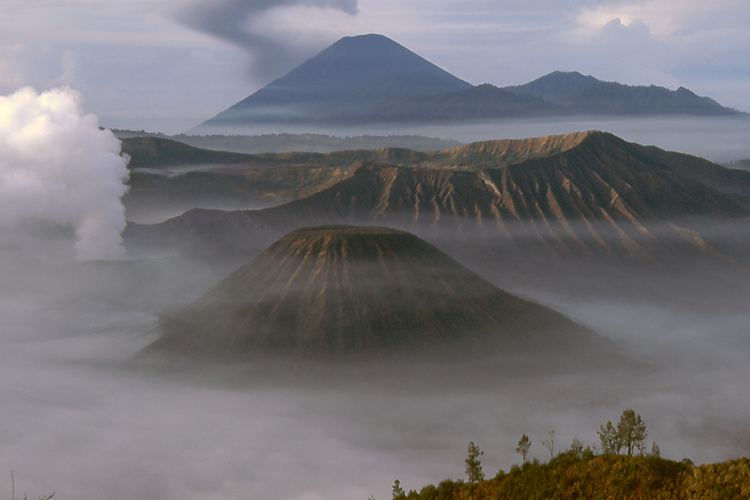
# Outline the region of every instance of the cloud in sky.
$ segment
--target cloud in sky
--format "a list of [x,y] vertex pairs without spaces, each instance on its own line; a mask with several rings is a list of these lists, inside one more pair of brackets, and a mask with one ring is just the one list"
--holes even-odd
[[578,22],[591,28],[601,28],[613,19],[619,18],[623,23],[628,25],[634,21],[647,23],[656,34],[665,36],[672,35],[684,35],[692,33],[707,32],[746,25],[748,18],[748,3],[744,0],[718,0],[710,3],[700,0],[632,0],[623,2],[604,2],[594,6],[583,8],[577,17]]
[[185,25],[230,43],[248,51],[252,57],[252,76],[259,79],[275,78],[301,61],[300,49],[294,44],[300,40],[279,40],[265,34],[258,21],[269,11],[298,6],[337,11],[352,15],[358,14],[358,0],[202,0],[183,9],[178,17]]
[[[556,69],[575,70],[629,83],[652,83],[674,87],[682,85],[736,107],[750,110],[750,31],[750,5],[744,0],[648,0],[630,1],[559,0],[519,1],[467,0],[459,4],[448,0],[251,0],[215,0],[199,3],[195,0],[110,0],[103,2],[61,0],[40,5],[10,0],[0,24],[0,91],[7,93],[24,84],[48,89],[64,81],[82,91],[90,108],[108,125],[176,131],[188,128],[249,94],[341,36],[371,32],[386,34],[470,82],[504,85],[524,82]],[[253,71],[247,72],[250,51]]]

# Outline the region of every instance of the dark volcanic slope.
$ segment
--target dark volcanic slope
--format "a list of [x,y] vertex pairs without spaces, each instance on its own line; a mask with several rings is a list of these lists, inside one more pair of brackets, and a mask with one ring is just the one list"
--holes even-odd
[[215,167],[194,171],[174,171],[168,170],[157,172],[140,169],[133,170],[129,177],[129,191],[123,199],[130,220],[137,220],[138,216],[167,211],[175,215],[198,207],[233,209],[248,209],[279,204],[302,198],[334,184],[340,179],[350,176],[354,170],[353,166],[340,167],[306,166],[276,166],[269,168],[261,166],[246,165],[239,168],[223,168]]
[[212,151],[198,148],[173,140],[154,137],[137,137],[121,139],[123,152],[130,157],[129,168],[147,168],[212,164],[235,164],[246,163],[253,160],[251,156],[243,154],[218,151]]
[[502,88],[486,85],[475,87],[443,70],[397,43],[381,35],[365,35],[343,38],[297,68],[199,126],[200,131],[220,131],[226,127],[260,129],[268,124],[287,125],[313,124],[335,125],[482,120],[527,117],[586,114],[605,115],[655,115],[660,114],[721,115],[738,114],[735,110],[723,107],[711,99],[699,96],[682,87],[674,91],[656,86],[630,86],[604,81],[575,72],[555,72],[524,85]]
[[471,88],[470,84],[457,78],[395,42],[383,36],[375,34],[343,38],[297,68],[203,124],[201,128],[236,125],[245,123],[284,122],[347,120],[362,114],[378,103],[388,99],[446,94]]
[[375,135],[337,136],[309,133],[277,133],[254,135],[223,135],[219,134],[207,135],[196,135],[186,134],[168,135],[163,133],[126,129],[110,129],[120,139],[136,139],[152,137],[176,141],[193,147],[214,151],[248,154],[267,154],[297,152],[324,153],[349,150],[372,150],[392,147],[412,149],[418,151],[435,151],[461,145],[459,141],[448,139],[415,135]]
[[[535,243],[559,253],[583,254],[651,255],[675,244],[718,254],[695,221],[699,219],[729,220],[748,216],[747,195],[750,191],[750,173],[726,169],[702,159],[629,143],[607,133],[590,132],[534,139],[478,143],[430,155],[395,155],[402,167],[365,162],[353,174],[330,187],[301,200],[261,211],[216,214],[221,223],[236,232],[250,223],[282,232],[306,225],[337,223],[385,223],[437,237],[442,233],[477,231],[518,241],[519,245]],[[209,215],[193,210],[156,228],[133,228],[134,232],[161,234],[168,228],[177,228],[189,246],[205,247],[217,234],[208,239],[192,229],[195,220]],[[222,240],[240,251],[249,241],[226,234]]]
[[122,152],[131,157],[130,165],[129,190],[124,199],[130,221],[154,214],[169,213],[178,214],[190,209],[203,207],[233,209],[247,209],[283,203],[300,198],[321,190],[352,174],[358,161],[366,160],[381,163],[398,163],[409,164],[423,161],[429,155],[411,150],[393,148],[365,151],[339,151],[326,154],[312,153],[241,154],[195,148],[171,139],[150,137],[133,137],[122,140]]
[[[428,153],[402,148],[384,148],[372,150],[344,150],[327,153],[303,152],[293,152],[254,154],[236,153],[199,148],[171,139],[144,136],[122,139],[122,152],[132,158],[128,166],[132,169],[146,168],[191,167],[195,166],[214,167],[285,167],[296,166],[347,167],[357,161],[398,162],[409,164],[424,160],[430,157]],[[227,171],[218,168],[213,171]]]
[[521,95],[487,84],[448,94],[421,96],[388,100],[378,104],[369,111],[368,120],[375,123],[424,123],[462,121],[478,121],[507,118],[561,115],[566,113],[566,108],[533,96]]
[[503,89],[516,94],[534,97],[560,106],[571,113],[578,114],[613,115],[648,115],[671,114],[702,115],[725,115],[738,114],[735,110],[724,107],[710,98],[699,96],[684,87],[674,90],[656,86],[632,86],[598,80],[592,76],[585,76],[578,72],[564,72],[556,71],[526,84]]
[[329,227],[298,230],[284,237],[187,308],[165,317],[162,324],[163,336],[154,346],[159,349],[199,355],[217,355],[243,358],[258,350],[269,349],[286,353],[347,353],[392,350],[399,347],[436,347],[464,339],[495,341],[505,350],[533,353],[546,352],[584,350],[601,344],[599,338],[555,312],[502,291],[475,275],[435,248],[411,234],[384,228]]

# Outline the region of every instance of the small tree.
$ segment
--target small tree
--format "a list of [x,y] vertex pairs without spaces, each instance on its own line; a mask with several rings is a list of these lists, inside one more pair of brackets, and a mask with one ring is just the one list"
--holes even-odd
[[396,479],[393,484],[392,489],[392,500],[402,500],[406,498],[406,494],[401,485],[400,480]]
[[577,459],[583,457],[584,447],[580,440],[576,437],[574,437],[571,442],[568,452],[573,454]]
[[529,437],[524,433],[518,443],[516,450],[522,457],[523,463],[526,463],[529,450],[531,446],[531,442]]
[[645,452],[645,441],[648,434],[646,426],[641,417],[633,409],[627,409],[623,411],[617,426],[610,421],[600,427],[598,433],[603,454],[618,454],[624,449],[626,456],[633,456],[636,452],[642,454]]
[[661,457],[661,453],[660,448],[656,443],[657,442],[652,442],[651,450],[650,452],[650,456],[654,457],[659,458]]
[[626,409],[622,414],[619,422],[617,426],[617,432],[620,446],[625,449],[627,456],[633,456],[636,452],[643,454],[645,450],[645,442],[648,432],[645,424],[639,415],[633,409]]
[[550,455],[550,459],[554,458],[555,444],[555,431],[552,430],[548,432],[548,437],[541,442],[542,446],[548,450]]
[[607,423],[600,426],[600,428],[598,432],[602,453],[606,455],[618,454],[622,446],[617,429],[611,421],[607,421]]
[[484,480],[484,473],[482,467],[480,458],[484,453],[478,446],[477,444],[472,441],[468,444],[467,451],[467,456],[465,460],[465,468],[467,479],[470,483],[477,483]]

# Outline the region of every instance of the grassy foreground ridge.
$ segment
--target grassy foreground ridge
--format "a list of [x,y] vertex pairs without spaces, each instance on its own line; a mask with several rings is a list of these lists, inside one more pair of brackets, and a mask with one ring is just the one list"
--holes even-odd
[[507,472],[500,470],[494,478],[486,479],[481,463],[482,451],[473,441],[469,443],[465,460],[466,480],[446,480],[436,485],[429,485],[418,491],[405,491],[397,479],[392,486],[392,500],[566,500],[589,499],[648,500],[723,500],[750,499],[750,458],[741,458],[714,464],[696,465],[688,459],[676,461],[663,458],[655,442],[646,453],[647,428],[639,414],[630,409],[624,411],[616,424],[610,421],[602,425],[598,431],[601,453],[597,453],[593,447],[585,447],[575,438],[567,450],[555,454],[554,430],[540,443],[549,452],[550,458],[546,463],[527,459],[532,443],[526,433],[520,438],[516,451],[521,457],[523,465],[515,465]]
[[709,500],[750,499],[750,459],[738,459],[715,464],[696,466],[688,461],[679,462],[651,456],[596,455],[590,454],[578,455],[574,452],[568,451],[558,455],[547,463],[529,462],[521,466],[514,466],[508,473],[500,471],[495,478],[474,483],[447,480],[435,485],[427,486],[418,491],[394,495],[395,500],[485,500],[610,499],[647,500]]

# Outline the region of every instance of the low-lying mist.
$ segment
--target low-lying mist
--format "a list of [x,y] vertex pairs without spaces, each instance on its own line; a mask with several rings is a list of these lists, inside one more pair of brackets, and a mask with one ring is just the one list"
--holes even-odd
[[339,136],[357,134],[392,134],[396,135],[413,134],[456,140],[466,143],[486,140],[524,138],[575,132],[585,130],[600,130],[612,133],[629,141],[701,156],[716,162],[728,162],[750,157],[750,148],[746,140],[750,133],[750,118],[742,115],[731,117],[673,116],[633,117],[567,117],[536,119],[532,118],[456,124],[415,124],[372,126],[349,126],[345,128],[278,125],[265,125],[261,128],[226,129],[223,133],[228,134],[242,133],[246,134],[265,133],[309,133],[313,127],[316,132]]
[[[599,424],[630,406],[640,413],[666,456],[708,462],[746,454],[750,448],[747,326],[750,316],[744,307],[725,303],[714,284],[703,287],[703,308],[650,299],[659,278],[645,273],[631,277],[630,294],[595,294],[577,282],[565,293],[528,285],[540,281],[508,273],[501,284],[552,306],[615,341],[641,364],[635,370],[581,367],[581,371],[553,371],[542,363],[520,367],[509,360],[479,371],[470,369],[474,359],[457,357],[451,366],[423,363],[390,365],[354,364],[320,368],[302,364],[290,371],[272,360],[241,367],[165,362],[136,355],[154,339],[158,312],[191,301],[232,270],[200,260],[172,259],[75,264],[64,258],[39,257],[6,252],[0,258],[4,279],[0,289],[0,311],[4,348],[0,353],[0,396],[7,403],[0,417],[0,470],[15,470],[17,489],[38,495],[55,490],[60,497],[81,499],[184,498],[350,499],[388,498],[390,483],[398,477],[408,489],[449,477],[462,477],[466,443],[473,439],[485,450],[484,463],[488,475],[519,461],[513,449],[522,432],[532,436],[532,455],[543,459],[547,453],[538,443],[553,429],[562,448],[574,437],[594,445]],[[597,281],[594,268],[580,280]],[[65,248],[63,237],[45,245]],[[473,270],[482,270],[483,262],[468,263]]]
[[[668,269],[682,270],[674,281],[643,267],[579,260],[574,268],[563,258],[508,260],[474,251],[471,232],[441,233],[435,242],[479,275],[508,290],[550,306],[613,340],[637,367],[610,366],[597,359],[574,370],[550,366],[548,357],[523,362],[501,355],[479,364],[470,352],[457,351],[451,363],[397,357],[380,361],[337,363],[258,361],[238,366],[167,360],[140,354],[157,338],[159,313],[193,301],[233,271],[239,259],[142,256],[139,260],[75,262],[121,255],[119,232],[122,227],[125,164],[112,137],[98,129],[94,118],[82,117],[74,94],[52,95],[63,101],[71,116],[33,105],[41,115],[62,120],[61,136],[36,135],[57,145],[78,144],[64,132],[72,127],[104,159],[88,166],[110,165],[108,170],[79,171],[87,179],[102,173],[100,204],[91,208],[66,167],[76,165],[75,148],[61,147],[55,171],[63,181],[37,186],[51,189],[59,203],[39,212],[35,204],[45,191],[12,191],[23,210],[11,213],[0,246],[0,333],[4,345],[0,353],[0,471],[15,471],[17,492],[83,500],[150,498],[298,500],[388,498],[390,483],[398,477],[408,489],[462,474],[466,442],[474,440],[485,450],[484,465],[489,475],[518,461],[514,447],[522,432],[532,436],[532,456],[545,458],[539,441],[554,429],[561,448],[574,437],[593,445],[599,425],[630,406],[642,414],[665,456],[714,462],[750,451],[750,398],[747,333],[750,316],[745,305],[747,269],[740,263],[729,269],[734,279],[705,280],[704,260],[673,261]],[[38,142],[17,151],[18,161],[4,164],[3,177],[17,180],[49,165],[37,156]],[[89,212],[110,215],[100,233],[83,231]],[[726,147],[739,136],[728,134],[724,143],[694,142],[691,147]],[[487,137],[514,136],[510,130],[482,128]],[[706,223],[706,232],[728,240],[719,224]],[[548,131],[538,123],[518,135],[539,135]],[[745,143],[739,140],[724,152],[733,153]],[[143,218],[164,217],[145,208]],[[745,239],[732,237],[731,244],[743,247]],[[21,95],[33,104],[37,94]]]

